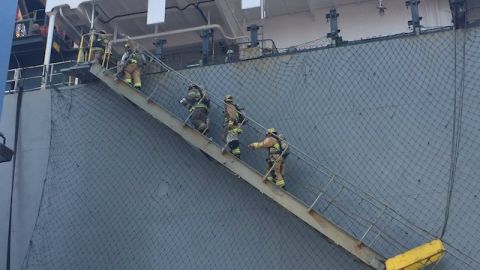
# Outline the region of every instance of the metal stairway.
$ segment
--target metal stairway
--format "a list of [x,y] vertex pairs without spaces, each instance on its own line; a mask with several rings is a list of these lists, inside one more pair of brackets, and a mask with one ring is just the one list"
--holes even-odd
[[309,225],[349,252],[363,262],[375,269],[385,269],[385,258],[353,237],[343,230],[310,208],[304,203],[283,190],[278,188],[272,183],[263,180],[263,175],[261,175],[254,169],[245,163],[231,155],[226,153],[222,153],[222,147],[211,141],[211,140],[189,126],[185,125],[183,121],[151,100],[144,94],[118,80],[115,79],[115,74],[99,65],[93,65],[89,71],[104,83],[111,89],[119,95],[124,97],[167,126],[189,143],[203,151],[239,177],[253,186]]

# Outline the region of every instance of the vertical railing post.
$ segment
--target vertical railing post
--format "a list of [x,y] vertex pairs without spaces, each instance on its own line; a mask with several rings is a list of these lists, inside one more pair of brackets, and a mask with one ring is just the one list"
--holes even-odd
[[19,81],[21,78],[21,68],[16,68],[14,71],[14,83],[13,92],[17,91],[19,87]]
[[342,186],[342,187],[339,192],[336,193],[329,202],[328,205],[320,212],[323,214],[327,211],[330,206],[335,202],[336,197],[342,193],[345,188],[345,186]]
[[92,29],[90,33],[89,45],[88,56],[86,60],[86,62],[89,62],[91,60],[93,52],[93,45],[95,37],[95,31]]
[[51,84],[53,81],[54,68],[54,64],[50,64],[50,71],[49,71],[50,73],[49,82],[47,82]]
[[330,179],[328,183],[322,189],[314,201],[309,207],[307,210],[309,212],[311,212],[313,208],[328,187],[335,179],[335,175],[333,175]]
[[385,206],[379,215],[377,215],[377,216],[367,229],[360,239],[359,238],[359,242],[363,242],[363,240],[367,235],[373,227],[377,222],[380,217],[383,216],[384,213],[387,208]]

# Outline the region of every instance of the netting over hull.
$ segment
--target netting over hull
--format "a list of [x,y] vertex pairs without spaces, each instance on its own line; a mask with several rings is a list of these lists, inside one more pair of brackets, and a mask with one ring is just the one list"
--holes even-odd
[[[247,108],[247,114],[264,126],[251,122],[241,140],[244,150],[249,142],[262,138],[265,127],[274,127],[284,134],[295,148],[293,157],[287,161],[287,189],[308,204],[312,203],[333,175],[351,184],[354,191],[345,191],[345,183],[329,185],[324,200],[319,201],[316,209],[356,237],[361,238],[368,227],[382,212],[382,206],[372,206],[365,195],[353,194],[364,192],[387,204],[389,214],[380,217],[374,227],[380,235],[370,232],[364,240],[387,258],[432,238],[441,236],[445,222],[446,203],[449,197],[467,201],[457,205],[458,222],[472,223],[470,227],[461,226],[462,233],[452,237],[445,233],[444,241],[458,242],[450,251],[460,248],[468,264],[447,262],[452,259],[448,256],[443,264],[458,267],[477,267],[480,251],[478,243],[480,236],[474,223],[478,223],[477,209],[480,204],[476,198],[480,186],[473,175],[480,175],[479,171],[473,171],[468,178],[462,180],[459,174],[464,165],[479,163],[478,151],[473,150],[462,160],[461,148],[479,149],[478,99],[480,60],[480,28],[472,28],[465,31],[447,31],[417,36],[389,39],[330,49],[316,50],[295,54],[180,71],[183,76],[206,87],[210,94],[217,96],[217,102],[212,111],[212,135],[215,141],[221,141],[222,105],[218,100],[226,94],[232,94],[237,102]],[[169,72],[162,72],[155,63],[152,68],[147,70],[145,93],[161,105],[183,118],[187,113],[175,103],[186,91],[188,82]],[[264,156],[247,151],[242,158],[262,172]],[[471,195],[468,199],[455,191],[456,182],[464,182]],[[414,232],[397,219],[411,221],[421,232]],[[464,142],[465,133],[459,132],[468,126],[472,133]],[[460,141],[452,149],[452,139]],[[454,162],[456,153],[460,153],[458,162]],[[330,207],[333,199],[339,207]],[[330,174],[320,174],[318,167],[325,171]],[[454,189],[451,197],[449,190],[453,185]],[[456,207],[454,202],[447,207]],[[369,220],[362,224],[362,218]],[[453,215],[449,215],[453,224]]]
[[[167,72],[156,63],[151,64],[144,75],[143,90],[152,100],[182,119],[189,113],[177,102],[185,95],[190,80],[205,86],[213,100],[210,135],[215,143],[222,144],[223,129],[222,96],[232,94],[252,118],[241,136],[242,160],[263,172],[265,153],[248,151],[245,144],[262,139],[265,126],[277,128],[292,144],[292,153],[287,161],[286,179],[288,191],[309,205],[322,195],[313,208],[387,258],[438,236],[447,242],[448,256],[435,269],[474,269],[479,268],[480,234],[478,230],[480,202],[477,196],[480,192],[479,175],[480,124],[479,117],[480,29],[473,28],[466,31],[451,31],[393,39],[222,65],[183,70],[180,75],[172,71]],[[161,218],[173,216],[162,212],[153,221],[141,216],[183,205],[182,210],[196,212],[197,196],[216,188],[218,177],[212,168],[199,164],[204,157],[187,146],[185,142],[171,142],[176,137],[167,131],[155,132],[159,137],[141,133],[145,122],[161,127],[143,113],[106,103],[116,101],[108,94],[86,88],[62,94],[64,102],[54,103],[54,121],[60,121],[72,129],[58,129],[54,124],[51,158],[44,199],[30,254],[25,266],[48,265],[49,260],[62,263],[48,245],[50,223],[65,233],[61,238],[94,233],[96,226],[110,228],[112,219],[126,219],[130,227],[137,226],[137,218],[155,227]],[[176,194],[184,200],[170,202],[167,209],[151,207],[147,196],[131,205],[126,205],[125,197],[138,199],[137,194],[165,187],[160,180],[148,180],[171,171],[165,179],[177,183],[184,173],[215,184],[201,184],[188,180],[179,186]],[[99,238],[126,234],[137,246],[124,242],[113,245],[128,248],[145,248],[151,239],[140,244],[145,228],[136,227],[127,231],[97,233]],[[206,265],[192,250],[188,257],[182,257],[182,265],[171,265],[180,268],[203,268],[226,267],[210,258]],[[66,221],[80,217],[64,216],[63,199],[77,207],[92,206],[81,211],[88,226],[84,229]],[[98,94],[102,96],[80,103],[86,108],[75,108],[75,97]],[[83,246],[99,244],[98,248],[110,253],[112,245],[88,239]],[[216,210],[222,203],[212,199],[206,203],[205,214]],[[109,194],[116,181],[126,182],[116,194]],[[104,191],[89,188],[103,178]],[[257,260],[244,259],[253,263],[248,267],[265,268]],[[332,269],[349,269],[353,266],[333,264]],[[73,263],[67,266],[81,264],[74,255],[70,255]],[[270,210],[274,206],[261,201],[260,206]],[[156,149],[155,145],[168,146],[169,151]],[[269,241],[283,241],[276,236],[268,236]],[[337,254],[339,249],[323,250],[329,254]],[[186,226],[197,226],[192,218]],[[119,260],[113,253],[110,263]],[[316,251],[320,264],[325,261]],[[243,184],[231,188],[237,192]],[[211,240],[207,236],[198,245]],[[299,268],[277,262],[287,268]],[[245,225],[238,225],[238,230],[245,230]],[[158,166],[162,161],[168,168]],[[61,97],[54,92],[54,100]],[[162,172],[150,171],[158,167]],[[122,214],[126,206],[129,212]],[[141,185],[141,181],[152,182]]]
[[52,91],[52,143],[48,173],[39,217],[30,249],[24,264],[24,269],[296,269],[318,269],[318,265],[324,265],[331,269],[359,269],[366,268],[341,249],[331,244],[316,232],[213,161],[209,161],[201,152],[191,147],[167,128],[99,83],[71,90]]

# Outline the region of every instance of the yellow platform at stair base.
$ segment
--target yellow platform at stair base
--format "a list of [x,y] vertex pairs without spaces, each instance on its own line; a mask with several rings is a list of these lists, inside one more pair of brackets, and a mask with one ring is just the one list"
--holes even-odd
[[417,247],[406,252],[389,259],[386,262],[386,270],[417,270],[421,269],[426,266],[436,262],[440,260],[444,255],[445,249],[441,240],[434,240],[430,242]]

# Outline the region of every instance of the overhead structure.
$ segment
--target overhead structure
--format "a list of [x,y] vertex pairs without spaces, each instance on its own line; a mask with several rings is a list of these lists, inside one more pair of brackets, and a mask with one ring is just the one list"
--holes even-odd
[[180,34],[185,33],[201,31],[208,30],[217,30],[225,39],[232,40],[239,40],[248,38],[248,36],[228,36],[224,31],[221,25],[215,24],[210,24],[206,25],[200,26],[195,27],[182,29],[156,33],[137,36],[127,38],[117,39],[114,35],[114,39],[112,40],[112,44],[120,43],[125,42],[130,39],[133,40],[139,40],[148,39]]
[[241,25],[236,17],[235,18],[234,10],[228,2],[227,0],[216,0],[215,2],[223,17],[230,32],[235,36],[243,36],[244,34],[242,25]]
[[72,9],[75,9],[79,7],[82,3],[86,2],[90,2],[92,0],[47,0],[45,9],[47,13],[50,12],[51,12],[56,8],[64,6],[68,6]]
[[[45,10],[49,17],[48,24],[48,29],[47,40],[45,48],[44,63],[44,67],[49,66],[50,62],[52,48],[53,42],[54,28],[55,24],[56,16],[60,7],[68,6],[72,9],[78,8],[82,3],[86,2],[90,2],[90,0],[47,0]],[[46,85],[45,84],[49,75],[48,73],[48,69],[44,68],[43,81],[42,85]],[[93,20],[94,22],[93,15],[94,11],[92,8],[92,14],[91,21],[93,27]]]

